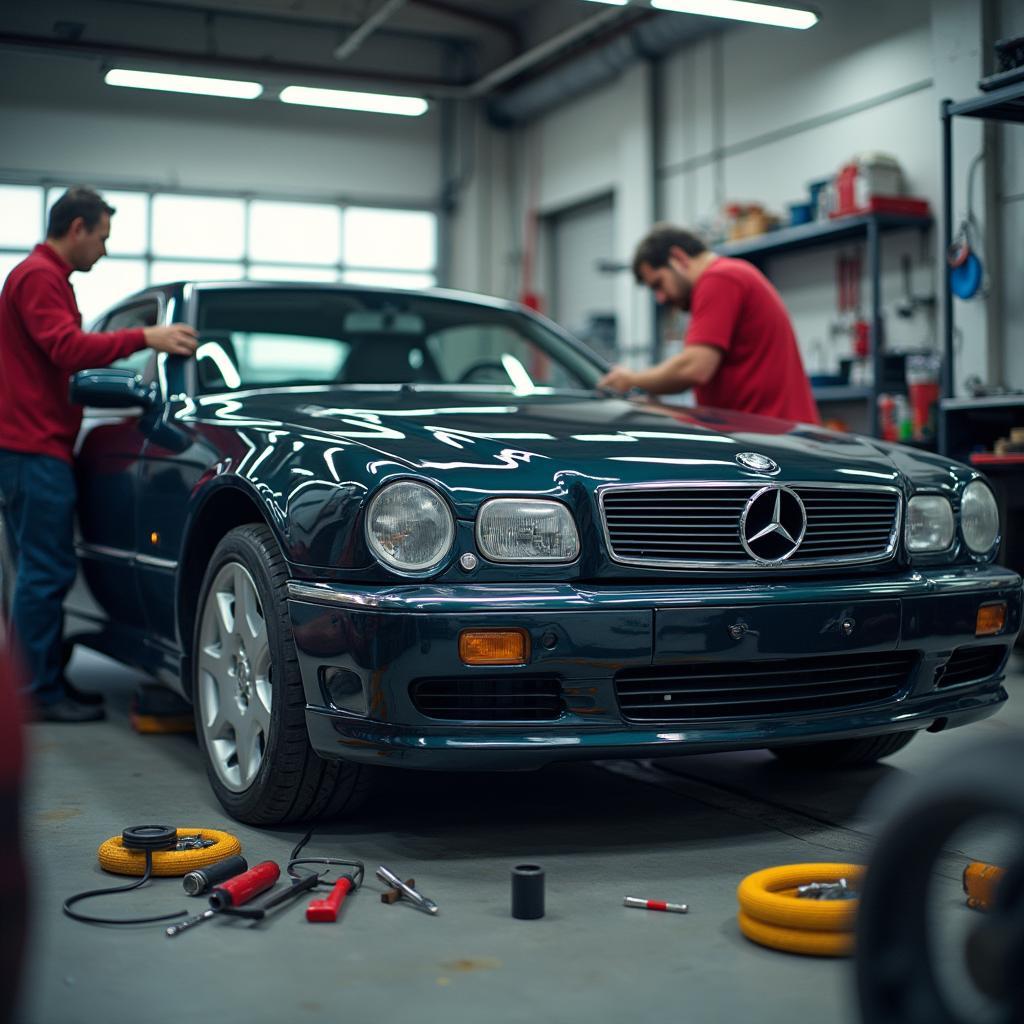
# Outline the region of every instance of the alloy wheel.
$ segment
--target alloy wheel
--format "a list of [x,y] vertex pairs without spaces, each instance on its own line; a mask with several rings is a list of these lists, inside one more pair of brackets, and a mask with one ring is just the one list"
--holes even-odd
[[220,568],[206,594],[201,614],[200,637],[198,656],[198,696],[201,728],[210,760],[220,781],[233,792],[242,792],[252,784],[262,764],[270,739],[273,694],[272,677],[273,668],[266,622],[254,579],[242,563],[229,561]]

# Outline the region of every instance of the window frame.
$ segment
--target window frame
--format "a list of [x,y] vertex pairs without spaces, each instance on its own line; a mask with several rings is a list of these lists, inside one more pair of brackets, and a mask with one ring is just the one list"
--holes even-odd
[[[241,281],[272,279],[250,277],[251,267],[286,265],[293,269],[321,272],[328,269],[335,275],[332,283],[346,283],[346,274],[350,272],[387,273],[411,279],[427,274],[433,281],[433,287],[443,287],[444,260],[442,254],[445,212],[438,204],[413,203],[400,198],[388,203],[385,199],[366,200],[347,196],[305,196],[260,192],[246,193],[229,190],[161,187],[156,185],[126,185],[122,183],[98,181],[96,186],[101,193],[105,191],[138,193],[146,196],[146,234],[144,250],[140,254],[106,256],[105,261],[141,261],[145,267],[145,288],[158,287],[173,282],[153,280],[153,263],[167,260],[187,265],[191,263],[235,265],[241,264],[243,275]],[[205,257],[179,257],[153,249],[153,199],[159,195],[205,198],[239,199],[243,201],[243,255],[241,259],[217,259]],[[262,201],[330,206],[339,209],[338,262],[332,264],[255,260],[251,256],[249,230],[252,203]],[[350,264],[345,261],[346,213],[351,208],[372,209],[396,213],[428,213],[435,219],[433,262],[431,268],[414,271],[398,267],[391,268]],[[42,193],[42,218],[39,230],[39,242],[44,239],[48,215],[47,196],[51,189],[65,187],[62,178],[47,175],[29,180],[0,176],[0,186],[35,187]],[[24,248],[0,245],[0,254],[24,256]],[[410,291],[423,290],[417,284]],[[296,284],[301,282],[290,280],[282,283]]]

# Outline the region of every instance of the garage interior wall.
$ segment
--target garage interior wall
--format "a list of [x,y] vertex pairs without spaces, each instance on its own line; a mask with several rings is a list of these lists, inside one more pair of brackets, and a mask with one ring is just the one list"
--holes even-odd
[[[784,215],[786,203],[804,197],[808,182],[831,174],[858,152],[892,153],[904,168],[909,193],[928,199],[937,223],[929,235],[909,232],[886,237],[883,244],[883,297],[887,347],[895,351],[938,349],[941,307],[903,319],[894,310],[904,291],[902,257],[911,258],[911,287],[915,295],[936,295],[941,244],[940,99],[974,96],[979,76],[988,69],[989,34],[1010,35],[1022,15],[1016,0],[1002,0],[996,18],[982,0],[869,0],[855,5],[825,0],[820,23],[809,34],[735,25],[688,45],[656,64],[638,64],[607,86],[509,133],[509,249],[492,251],[496,266],[516,262],[526,210],[534,203],[542,216],[552,217],[606,194],[614,198],[613,252],[593,253],[593,258],[629,263],[633,246],[656,217],[706,228],[726,201],[757,201]],[[838,247],[776,258],[768,268],[791,309],[808,371],[831,372],[849,349],[849,339],[831,331],[836,301],[834,258],[857,247]],[[1005,338],[1000,338],[983,302],[957,303],[958,357],[955,378],[958,392],[970,375],[997,381],[1005,367],[1007,385],[1024,386],[1020,309]],[[618,321],[620,354],[633,366],[649,359],[653,322],[651,303],[626,270],[604,280]],[[1024,142],[1019,131],[1006,151],[1001,208],[1007,218],[1001,280],[1016,280],[1024,265],[1014,226],[1024,214]],[[962,121],[956,125],[954,219],[966,214],[966,181],[970,163],[982,147],[984,126]],[[975,213],[983,229],[994,197],[982,174],[976,187]],[[553,274],[540,251],[539,282],[565,277],[564,267]],[[1007,301],[1020,305],[1020,294],[1007,287]]]

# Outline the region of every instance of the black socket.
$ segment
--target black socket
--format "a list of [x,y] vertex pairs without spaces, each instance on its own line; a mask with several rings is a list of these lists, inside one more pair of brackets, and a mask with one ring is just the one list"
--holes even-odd
[[514,918],[531,920],[542,918],[545,912],[544,871],[538,864],[520,864],[511,869],[511,913]]

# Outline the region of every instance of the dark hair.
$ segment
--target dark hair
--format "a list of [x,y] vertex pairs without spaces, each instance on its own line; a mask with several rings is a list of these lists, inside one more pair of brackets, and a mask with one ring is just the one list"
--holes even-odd
[[653,269],[660,269],[668,264],[670,248],[677,247],[690,256],[696,256],[707,251],[707,247],[698,236],[678,226],[666,222],[662,222],[654,225],[647,235],[638,243],[634,254],[632,268],[638,283],[644,283],[640,271],[641,264],[647,264]]
[[116,211],[94,190],[83,186],[72,186],[60,197],[50,210],[47,229],[47,237],[57,239],[64,237],[70,229],[72,222],[77,218],[82,218],[86,228],[91,231],[99,222],[104,213],[111,217]]

